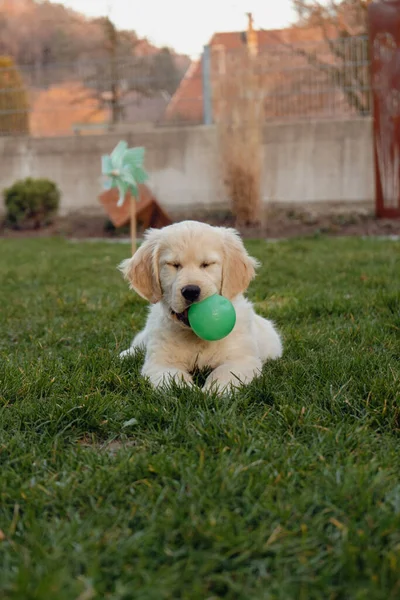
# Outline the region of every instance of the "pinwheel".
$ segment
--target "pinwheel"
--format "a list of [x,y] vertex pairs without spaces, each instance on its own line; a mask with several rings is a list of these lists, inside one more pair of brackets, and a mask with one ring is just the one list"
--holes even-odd
[[139,197],[139,190],[138,185],[143,183],[149,178],[143,166],[145,150],[141,147],[129,148],[127,142],[121,140],[111,154],[102,156],[102,175],[106,178],[104,184],[105,189],[109,190],[113,188],[117,188],[119,192],[119,197],[117,206],[121,207],[127,196],[128,191],[131,195],[131,226],[132,254],[136,249],[136,201]]

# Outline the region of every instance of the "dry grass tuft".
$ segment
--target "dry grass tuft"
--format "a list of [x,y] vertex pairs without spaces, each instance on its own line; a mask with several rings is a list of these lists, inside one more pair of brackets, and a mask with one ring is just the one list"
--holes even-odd
[[262,86],[257,66],[257,59],[249,54],[246,49],[225,54],[222,50],[216,49],[213,54],[214,80],[213,90],[220,159],[224,181],[238,227],[259,226],[262,220],[262,206],[261,187],[263,152],[262,127],[264,118]]

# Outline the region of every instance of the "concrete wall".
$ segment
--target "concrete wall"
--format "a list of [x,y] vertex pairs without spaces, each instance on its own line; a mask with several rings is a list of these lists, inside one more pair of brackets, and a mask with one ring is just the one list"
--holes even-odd
[[265,133],[264,186],[264,197],[277,202],[343,202],[374,201],[374,179],[372,121],[366,117],[353,120],[316,121],[279,124],[266,127]]
[[[101,211],[97,197],[101,191],[100,158],[102,154],[109,153],[120,139],[126,139],[129,145],[143,145],[146,149],[146,167],[151,176],[152,188],[164,207],[173,209],[194,206],[201,208],[222,205],[227,202],[221,180],[219,168],[216,133],[214,127],[171,127],[96,136],[39,139],[27,138],[0,138],[0,183],[2,188],[25,176],[48,177],[56,181],[62,192],[61,214],[66,214],[77,210]],[[265,201],[298,203],[323,202],[372,201],[374,192],[371,120],[366,119],[339,121],[318,121],[269,124],[265,128],[265,145],[263,193]]]

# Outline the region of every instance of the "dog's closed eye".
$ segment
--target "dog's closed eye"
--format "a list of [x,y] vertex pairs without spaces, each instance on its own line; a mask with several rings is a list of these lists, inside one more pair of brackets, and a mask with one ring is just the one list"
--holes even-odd
[[201,268],[205,269],[217,263],[213,262],[206,262],[206,261],[201,264]]
[[167,263],[167,265],[176,269],[177,270],[181,268],[181,264],[177,262],[170,262],[172,263]]

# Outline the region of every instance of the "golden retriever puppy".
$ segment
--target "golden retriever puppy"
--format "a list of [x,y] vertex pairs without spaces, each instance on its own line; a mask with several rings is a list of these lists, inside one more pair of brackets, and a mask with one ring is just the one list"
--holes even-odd
[[[162,386],[173,378],[192,383],[192,373],[197,369],[208,368],[212,369],[203,389],[207,390],[215,386],[222,390],[244,383],[248,383],[259,374],[265,360],[279,358],[282,353],[281,339],[271,322],[255,314],[252,304],[243,295],[254,276],[257,261],[248,255],[236,230],[207,225],[199,222],[186,221],[157,230],[147,230],[144,242],[133,257],[122,262],[119,268],[138,294],[152,303],[145,328],[135,337],[129,350],[122,353],[121,358],[131,354],[139,347],[143,347],[146,353],[142,374],[148,377],[154,386]],[[233,331],[221,341],[206,342],[197,337],[191,329],[188,320],[188,310],[191,304],[201,301],[214,294],[220,294],[231,300],[236,310],[237,320]]]

